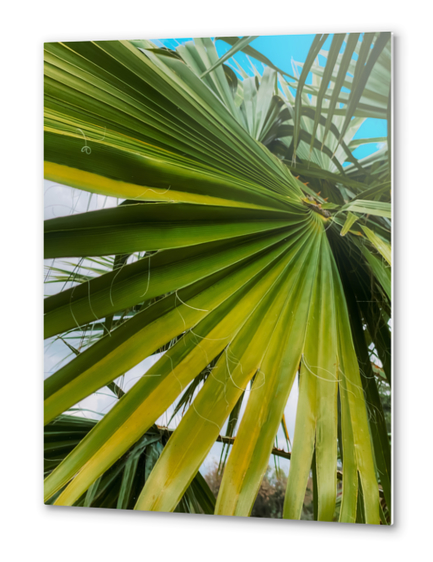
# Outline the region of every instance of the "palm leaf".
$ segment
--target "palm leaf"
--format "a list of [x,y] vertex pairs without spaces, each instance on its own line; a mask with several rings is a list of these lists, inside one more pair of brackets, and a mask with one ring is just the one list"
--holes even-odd
[[[198,40],[171,53],[146,41],[46,44],[45,121],[45,174],[48,179],[90,191],[129,199],[119,207],[49,220],[45,224],[46,257],[141,256],[133,263],[123,262],[104,274],[95,270],[80,283],[45,299],[45,337],[109,322],[109,331],[45,381],[45,422],[50,427],[67,410],[162,348],[163,355],[98,423],[68,447],[58,463],[46,474],[45,499],[57,505],[95,504],[130,508],[133,497],[135,509],[249,515],[264,474],[292,385],[301,363],[299,404],[284,511],[286,517],[299,518],[314,453],[317,519],[333,520],[337,487],[337,441],[344,455],[341,520],[380,523],[377,467],[388,467],[385,454],[379,459],[376,452],[383,441],[383,428],[371,433],[355,347],[363,320],[379,354],[386,354],[386,320],[390,305],[372,311],[361,306],[359,323],[351,326],[335,240],[344,224],[341,214],[361,216],[362,237],[346,226],[338,240],[338,252],[349,257],[354,248],[363,256],[359,265],[362,284],[355,291],[377,290],[389,296],[389,280],[380,260],[371,250],[387,244],[389,203],[380,199],[389,181],[379,155],[362,163],[353,158],[348,146],[361,121],[348,125],[336,109],[358,39],[348,35],[348,54],[339,55],[342,37],[335,37],[322,80],[316,76],[317,96],[311,108],[303,93],[305,80],[327,36],[317,36],[304,65],[294,101],[277,89],[277,69],[272,67],[238,83],[224,67],[235,51],[250,49],[245,38],[219,60],[211,40]],[[249,398],[225,471],[216,506],[200,475],[199,468],[243,394]],[[182,394],[189,407],[168,442],[146,440],[156,421]],[[301,161],[302,182],[263,143],[273,149],[278,136]],[[380,35],[365,67],[355,75],[361,86],[372,76],[383,49]],[[208,367],[209,373],[196,397],[187,388]],[[325,199],[318,194],[322,186],[331,194],[331,211],[325,210]],[[328,81],[336,81],[338,91],[326,102]],[[139,482],[136,477],[142,458],[145,446],[144,476]],[[346,109],[354,113],[360,100],[352,96]],[[115,314],[125,315],[123,323],[111,324]],[[305,165],[311,145],[311,177]],[[338,428],[338,394],[341,402],[341,432]],[[378,402],[373,388],[367,395]],[[344,158],[353,162],[343,170]],[[363,281],[373,276],[374,284]]]

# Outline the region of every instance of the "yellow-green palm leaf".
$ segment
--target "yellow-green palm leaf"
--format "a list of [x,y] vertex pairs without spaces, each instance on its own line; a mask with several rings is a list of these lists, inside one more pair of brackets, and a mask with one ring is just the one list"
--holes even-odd
[[[277,87],[277,69],[266,69],[257,92],[252,82],[233,88],[232,77],[204,39],[173,53],[156,49],[148,42],[112,42],[47,44],[45,50],[45,177],[58,183],[127,200],[119,207],[49,220],[45,226],[46,258],[142,255],[138,261],[114,269],[45,299],[45,337],[51,337],[101,322],[108,332],[45,381],[45,424],[50,424],[79,401],[108,384],[171,341],[176,342],[112,409],[84,435],[45,479],[45,498],[59,505],[79,504],[100,478],[134,450],[157,420],[214,360],[214,367],[157,460],[140,493],[134,509],[174,511],[186,494],[206,495],[198,470],[250,382],[246,408],[228,460],[214,513],[250,515],[296,375],[300,371],[300,390],[284,517],[299,518],[313,458],[316,477],[318,520],[332,520],[336,503],[338,455],[343,459],[342,521],[356,521],[362,492],[362,517],[368,524],[380,522],[379,480],[389,506],[390,496],[388,444],[382,423],[372,424],[369,407],[379,404],[375,382],[361,378],[360,364],[370,363],[366,335],[371,337],[388,377],[390,278],[383,248],[389,248],[389,199],[383,198],[383,177],[365,180],[365,167],[353,165],[353,172],[313,166],[309,188],[288,167],[271,152],[274,132],[285,131],[319,153],[345,143],[347,123],[340,115],[329,115],[340,104],[326,102],[326,87],[319,91],[319,104],[306,122],[300,98],[292,106]],[[121,507],[135,480],[128,477],[118,483]],[[313,187],[322,180],[334,195],[326,203]],[[111,329],[113,315],[132,311],[124,322]],[[380,300],[387,303],[374,309],[357,302]],[[332,66],[338,63],[339,38],[330,56]],[[232,50],[247,49],[252,38],[244,38]],[[323,103],[329,110],[323,121],[318,117]],[[136,473],[132,459],[124,475]],[[289,129],[273,126],[278,117]],[[359,36],[348,42],[353,53]],[[330,65],[324,77],[333,76]]]

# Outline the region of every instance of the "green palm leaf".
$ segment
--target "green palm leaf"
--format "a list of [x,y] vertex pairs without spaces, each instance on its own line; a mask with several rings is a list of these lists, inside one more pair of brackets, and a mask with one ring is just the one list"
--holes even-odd
[[[45,337],[103,324],[107,332],[45,381],[45,422],[51,429],[66,411],[162,348],[165,353],[96,425],[78,437],[46,475],[45,500],[59,505],[100,504],[128,508],[136,495],[135,509],[166,511],[183,510],[238,515],[250,515],[294,381],[300,368],[300,392],[284,516],[299,519],[312,460],[317,488],[317,512],[319,520],[332,520],[336,506],[338,446],[343,452],[343,494],[339,520],[355,522],[361,490],[365,522],[380,523],[378,477],[389,502],[389,456],[377,452],[383,444],[383,428],[372,431],[357,358],[358,349],[367,354],[363,321],[379,355],[386,355],[389,303],[373,312],[359,305],[359,323],[352,327],[346,297],[364,290],[374,299],[391,296],[389,274],[377,253],[388,256],[390,206],[385,194],[390,184],[383,168],[354,160],[348,146],[360,122],[346,125],[360,104],[354,93],[348,100],[345,116],[336,109],[359,38],[348,34],[347,54],[338,54],[344,38],[335,36],[314,104],[304,97],[305,79],[327,36],[316,38],[302,72],[294,100],[287,85],[278,89],[278,68],[266,68],[263,75],[237,82],[223,64],[239,49],[247,51],[252,37],[241,40],[219,60],[213,42],[205,39],[179,47],[176,53],[156,48],[148,41],[47,44],[45,66],[45,178],[74,187],[129,200],[118,207],[48,220],[45,225],[45,254],[46,258],[116,256],[112,271],[78,279],[79,283],[45,300]],[[227,464],[216,506],[198,470],[243,395],[248,399]],[[147,440],[156,421],[182,394],[191,403],[168,443]],[[364,69],[353,76],[362,85],[371,77],[384,46],[380,35]],[[298,154],[300,179],[276,156],[277,138],[294,157]],[[359,252],[359,280],[347,277],[342,262],[354,252]],[[206,368],[209,373],[196,397],[184,391]],[[145,447],[146,454],[140,490],[136,476]],[[113,314],[128,314],[125,321],[113,329]],[[329,102],[327,96],[329,80],[338,85]],[[383,319],[379,332],[372,330],[377,314]],[[126,263],[131,253],[140,256],[136,262]],[[370,382],[368,397],[378,402]],[[342,167],[345,157],[352,161],[351,169]]]

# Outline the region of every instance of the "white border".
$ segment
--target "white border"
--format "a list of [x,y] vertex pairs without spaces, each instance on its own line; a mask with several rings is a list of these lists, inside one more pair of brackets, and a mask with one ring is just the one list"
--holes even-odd
[[[8,4],[3,7],[2,62],[2,124],[2,276],[3,347],[2,360],[2,511],[5,560],[23,560],[43,557],[44,562],[59,561],[195,560],[199,561],[289,559],[315,560],[378,560],[396,555],[413,556],[430,552],[429,435],[432,388],[431,377],[431,258],[432,190],[429,169],[432,158],[430,137],[432,76],[429,45],[430,21],[427,4],[415,0],[404,8],[395,3],[366,0],[359,2],[311,0],[305,3],[216,0],[212,2],[163,0],[160,4],[139,1],[79,0],[70,3],[45,1]],[[395,383],[394,412],[395,450],[395,526],[386,528],[264,520],[137,513],[44,507],[42,501],[42,376],[42,47],[43,41],[165,37],[367,31],[394,31],[396,126],[394,131],[395,147],[396,204],[394,208],[396,256],[394,317],[398,318],[394,339]]]

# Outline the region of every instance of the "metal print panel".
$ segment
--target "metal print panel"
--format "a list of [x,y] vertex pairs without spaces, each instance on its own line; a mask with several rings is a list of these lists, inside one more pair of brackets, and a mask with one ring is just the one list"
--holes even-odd
[[54,43],[45,43],[45,327],[46,349],[44,412],[45,436],[45,503],[53,505],[280,518],[390,525],[391,512],[391,33],[378,33]]

